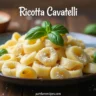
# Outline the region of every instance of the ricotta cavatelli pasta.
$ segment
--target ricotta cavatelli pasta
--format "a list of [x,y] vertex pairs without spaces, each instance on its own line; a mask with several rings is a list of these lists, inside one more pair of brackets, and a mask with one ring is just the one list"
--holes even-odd
[[83,40],[79,40],[71,36],[65,34],[69,32],[68,31],[63,25],[54,25],[52,26],[50,22],[46,21],[44,21],[41,26],[37,26],[29,30],[26,34],[22,35],[21,35],[17,32],[13,33],[12,38],[4,43],[5,44],[0,45],[0,70],[2,75],[8,76],[12,76],[20,78],[26,78],[35,79],[39,78],[46,79],[61,79],[78,77],[83,76],[84,73],[96,73],[96,48],[86,48],[84,43]]

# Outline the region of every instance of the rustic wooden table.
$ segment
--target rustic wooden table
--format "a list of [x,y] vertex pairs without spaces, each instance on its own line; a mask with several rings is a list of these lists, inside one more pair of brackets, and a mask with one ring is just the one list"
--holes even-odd
[[[81,32],[83,33],[83,30],[86,25],[90,23],[94,23],[96,20],[96,14],[91,13],[87,12],[86,13],[82,11],[80,11],[78,17],[46,17],[48,16],[40,17],[20,17],[19,14],[19,10],[15,9],[9,9],[5,10],[2,11],[8,12],[11,15],[12,19],[8,28],[7,32],[16,32],[14,31],[22,32],[26,32],[32,27],[36,25],[38,25],[44,20],[48,20],[52,22],[52,24],[57,24],[55,23],[63,24],[70,30],[68,31]],[[48,86],[48,91],[47,89],[47,88],[40,88],[37,90],[36,90],[37,88],[33,87],[23,86],[12,84],[10,84],[6,82],[0,81],[0,96],[36,96],[35,93],[38,92],[42,92],[44,89],[46,93],[46,89],[49,93],[50,89],[55,89],[53,88],[49,88]],[[52,92],[56,90],[60,90],[55,92],[59,92],[62,91],[62,95],[60,96],[84,96],[81,94],[85,94],[83,92],[87,91],[85,92],[87,93],[89,89],[88,89],[90,86],[95,88],[91,83],[91,86],[89,82],[87,82],[85,87],[84,88],[83,84],[74,85],[69,87],[59,88],[59,87],[56,89],[52,91]],[[90,91],[94,91],[93,89]],[[83,89],[82,87],[83,85]]]

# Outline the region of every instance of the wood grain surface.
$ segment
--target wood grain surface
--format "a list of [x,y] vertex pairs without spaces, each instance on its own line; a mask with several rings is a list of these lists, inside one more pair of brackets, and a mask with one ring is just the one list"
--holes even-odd
[[[90,23],[95,23],[96,21],[96,13],[93,14],[93,11],[92,13],[80,12],[78,16],[79,17],[50,17],[46,16],[42,17],[20,17],[19,14],[19,10],[15,9],[1,9],[4,11],[10,14],[12,18],[9,26],[7,32],[16,32],[14,31],[22,32],[26,32],[32,27],[36,25],[40,25],[40,24],[43,20],[47,20],[51,21],[52,24],[63,24],[70,30],[68,31],[82,32],[83,34],[83,30],[86,25]],[[35,87],[19,86],[21,85],[10,84],[6,82],[0,81],[0,96],[36,96],[35,93],[38,92],[43,91],[43,89],[45,93],[47,91],[49,92],[53,90],[51,90],[52,88],[39,88],[37,91]],[[80,90],[79,91],[80,85],[78,88],[78,85],[76,85],[69,87],[67,86],[65,90],[65,87],[60,89],[60,88],[55,89],[56,93],[58,90],[62,92],[63,95],[60,96],[80,96],[79,92]],[[46,90],[44,89],[48,89]],[[82,94],[81,96],[83,96]],[[3,0],[2,1],[3,3]]]

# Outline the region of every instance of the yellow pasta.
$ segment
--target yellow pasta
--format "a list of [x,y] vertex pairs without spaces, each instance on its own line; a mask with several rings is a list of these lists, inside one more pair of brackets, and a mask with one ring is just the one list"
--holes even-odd
[[92,60],[93,60],[93,56],[96,51],[96,48],[90,47],[87,48],[86,47],[84,51],[89,55]]
[[43,65],[42,66],[39,62],[35,61],[34,62],[32,67],[36,72],[38,77],[40,78],[44,78],[49,79],[50,77],[50,73],[51,67],[47,67]]
[[0,45],[0,49],[3,49],[7,47],[3,44],[4,45]]
[[3,74],[3,75],[8,76],[16,76],[16,66],[20,63],[13,61],[8,61],[4,63],[1,69],[1,70]]
[[68,42],[68,39],[66,35],[63,35],[62,37],[64,41],[64,42],[65,47]]
[[58,56],[59,61],[62,57],[66,57],[65,52],[65,48],[61,48],[63,47],[56,49]]
[[83,70],[84,73],[96,73],[96,63],[90,63],[86,65]]
[[45,47],[52,47],[56,49],[61,47],[57,45],[56,45],[49,40],[47,39],[45,39]]
[[59,66],[56,66],[52,68],[50,74],[51,79],[59,79],[70,78],[71,76],[69,72],[65,69],[64,68]]
[[1,70],[3,65],[5,61],[0,61],[0,72]]
[[83,73],[81,69],[77,69],[79,70],[70,70],[69,72],[72,78],[76,77],[80,77],[83,76]]
[[84,64],[85,65],[90,62],[90,57],[85,53],[81,47],[75,46],[71,46],[73,47],[68,47],[66,50],[66,54],[67,58],[74,60],[76,60]]
[[17,41],[18,41],[18,39],[22,36],[17,32],[15,32],[12,36],[12,40]]
[[62,57],[61,60],[60,65],[66,69],[70,70],[74,70],[81,69],[83,68],[83,64],[80,62],[73,60]]
[[74,46],[78,46],[82,48],[85,48],[85,43],[84,45],[83,41],[77,39],[72,37],[73,36],[67,36],[68,40],[68,44]]
[[18,40],[18,42],[23,43],[24,43],[25,39],[25,36],[27,35],[22,35]]
[[31,67],[20,64],[18,66],[17,64],[16,73],[16,77],[22,78],[26,78],[35,79],[37,78],[37,74],[36,73]]
[[0,57],[0,60],[9,61],[9,60],[12,61],[17,61],[16,56],[13,54],[4,54],[4,55]]
[[44,36],[40,38],[42,42],[46,42],[45,41],[47,38],[47,36]]
[[17,61],[20,62],[21,58],[22,60],[23,55],[19,55],[17,56],[16,57]]
[[28,54],[35,51],[38,51],[44,47],[44,44],[40,41],[42,40],[38,39],[36,40],[26,40],[23,45],[24,50],[25,51],[23,52]]
[[36,52],[31,52],[33,53],[27,54],[25,55],[21,58],[20,63],[26,65],[32,65],[35,60]]
[[[83,73],[96,73],[96,65],[93,55],[96,51],[96,48],[88,47],[90,48],[85,48],[85,45],[83,41],[81,40],[79,40],[71,36],[68,36],[65,34],[60,33],[60,37],[59,37],[55,34],[57,36],[52,36],[54,40],[52,40],[46,35],[45,33],[43,37],[37,38],[38,37],[42,35],[43,35],[43,32],[39,33],[39,36],[37,36],[37,32],[35,35],[34,32],[32,34],[31,34],[27,33],[30,35],[28,38],[25,38],[27,35],[28,34],[21,35],[17,32],[13,33],[11,39],[4,43],[5,44],[0,45],[0,70],[3,75],[8,76],[13,76],[19,78],[38,79],[36,78],[49,79],[62,79],[79,77],[83,76]],[[40,27],[36,27],[35,31]],[[33,34],[35,36],[31,37],[30,39],[31,35]],[[61,42],[58,40],[62,37],[61,41]],[[63,39],[64,41],[64,46],[63,44]],[[58,45],[60,43],[61,43],[62,44]],[[42,31],[44,31],[43,28]],[[58,31],[60,31],[59,29]],[[31,38],[35,38],[33,39]],[[54,43],[52,42],[56,42]],[[56,43],[57,42],[57,45]],[[5,50],[2,50],[3,49]]]
[[16,45],[17,42],[13,40],[10,40],[6,42],[5,45],[6,48]]
[[37,53],[35,58],[38,60],[40,61],[38,62],[40,62],[46,66],[52,67],[50,66],[55,66],[58,59],[58,55],[54,48],[50,47],[47,47],[42,49]]
[[[52,47],[56,49],[61,48],[61,47],[53,43],[48,39],[45,39],[45,47]],[[64,40],[64,43],[66,46],[67,42],[67,36],[65,35],[63,36],[62,36]]]
[[23,55],[24,53],[23,47],[22,43],[18,43],[14,46],[10,47],[7,48],[8,52],[8,53],[13,54],[16,56]]

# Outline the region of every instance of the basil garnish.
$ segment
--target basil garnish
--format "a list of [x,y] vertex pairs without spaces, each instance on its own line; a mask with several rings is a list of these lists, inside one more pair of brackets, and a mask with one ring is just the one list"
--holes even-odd
[[96,24],[90,24],[86,26],[84,30],[85,35],[86,34],[89,34],[96,35]]
[[49,21],[45,21],[42,23],[42,27],[45,28],[46,32],[49,32],[47,33],[51,32],[52,25],[51,24]]
[[48,34],[48,39],[55,44],[62,46],[64,45],[64,41],[62,37],[59,33],[57,33],[54,31],[52,31],[52,32]]
[[62,25],[58,25],[60,24],[52,26],[52,30],[62,34],[68,33],[68,30]]
[[46,35],[45,29],[39,26],[37,26],[29,30],[25,38],[26,39],[36,39],[41,37],[45,35]]
[[0,49],[0,56],[1,56],[8,53],[9,52],[5,49]]
[[64,45],[64,41],[61,35],[61,34],[65,34],[68,33],[68,30],[62,25],[57,24],[59,25],[53,25],[53,27],[49,21],[44,21],[42,24],[42,26],[37,26],[29,30],[26,35],[25,39],[30,39],[28,40],[32,39],[36,39],[40,38],[44,36],[47,36],[49,40],[53,43],[57,45],[62,46]]
[[96,63],[96,51],[93,56],[93,62]]

